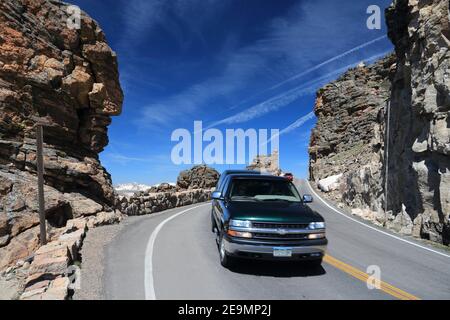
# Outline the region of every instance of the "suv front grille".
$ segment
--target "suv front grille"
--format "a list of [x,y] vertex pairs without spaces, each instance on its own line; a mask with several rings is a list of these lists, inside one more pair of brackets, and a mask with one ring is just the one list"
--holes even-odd
[[297,223],[276,223],[256,222],[252,222],[252,226],[253,228],[264,229],[307,229],[309,225],[308,223],[301,224]]
[[[252,228],[257,229],[257,231],[253,233],[253,239],[270,240],[303,240],[308,239],[308,229],[309,223],[283,223],[261,222],[252,222]],[[276,231],[280,230],[280,232]]]

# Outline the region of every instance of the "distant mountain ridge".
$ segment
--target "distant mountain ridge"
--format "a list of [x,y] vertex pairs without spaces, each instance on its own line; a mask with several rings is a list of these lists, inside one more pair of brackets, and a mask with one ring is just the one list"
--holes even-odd
[[[118,184],[114,186],[115,191],[120,195],[125,195],[130,196],[137,192],[145,191],[153,187],[158,187],[162,184],[148,185],[135,182],[132,182],[128,183]],[[169,185],[173,186],[177,185],[174,183],[169,183]]]

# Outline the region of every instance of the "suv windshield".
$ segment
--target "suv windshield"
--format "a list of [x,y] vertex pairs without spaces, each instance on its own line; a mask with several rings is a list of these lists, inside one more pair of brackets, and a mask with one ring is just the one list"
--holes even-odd
[[237,179],[233,180],[229,194],[231,200],[244,201],[278,201],[301,202],[300,196],[299,195],[293,184],[288,181],[280,180],[244,179]]

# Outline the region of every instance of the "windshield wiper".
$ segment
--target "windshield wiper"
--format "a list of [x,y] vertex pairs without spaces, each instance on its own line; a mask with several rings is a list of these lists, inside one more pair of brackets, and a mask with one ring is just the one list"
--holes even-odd
[[279,199],[274,198],[270,199],[262,199],[262,201],[280,201],[289,202],[293,202],[295,201],[291,201],[286,199]]
[[230,198],[232,199],[230,200],[245,200],[260,201],[260,200],[253,197],[247,196],[235,196]]

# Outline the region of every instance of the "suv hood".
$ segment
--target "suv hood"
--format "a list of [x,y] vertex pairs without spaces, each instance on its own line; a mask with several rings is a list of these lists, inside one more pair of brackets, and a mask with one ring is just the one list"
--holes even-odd
[[260,201],[262,202],[250,201],[233,201],[228,203],[227,208],[231,219],[258,221],[285,223],[301,223],[320,222],[324,221],[322,216],[302,203],[286,202],[282,201],[278,202],[268,202]]

